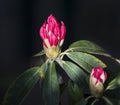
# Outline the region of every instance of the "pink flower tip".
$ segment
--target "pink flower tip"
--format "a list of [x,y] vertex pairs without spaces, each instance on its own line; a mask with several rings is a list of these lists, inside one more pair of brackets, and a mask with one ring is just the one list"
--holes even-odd
[[[59,22],[57,20],[53,15],[52,13],[48,18],[47,21],[44,22],[40,29],[40,35],[44,43],[48,47],[47,43],[48,44],[51,46],[59,46],[57,45],[62,46],[66,33],[66,28],[63,22],[61,22],[63,21]],[[47,40],[48,43],[45,42],[46,38],[48,41]]]
[[104,83],[105,82],[107,78],[107,74],[103,69],[101,66],[97,66],[99,67],[95,67],[92,69],[91,78],[94,78],[96,80],[95,83],[96,84],[99,82]]

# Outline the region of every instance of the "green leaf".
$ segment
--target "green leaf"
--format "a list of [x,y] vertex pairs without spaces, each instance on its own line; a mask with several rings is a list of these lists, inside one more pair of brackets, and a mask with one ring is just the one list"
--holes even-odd
[[68,61],[60,61],[58,62],[60,65],[64,70],[72,81],[78,84],[80,84],[78,85],[82,87],[80,88],[87,89],[88,87],[88,86],[86,82],[86,81],[88,78],[87,79],[87,74],[79,67],[73,63]]
[[67,56],[76,63],[83,68],[89,72],[91,72],[92,68],[96,66],[102,66],[104,68],[107,66],[99,59],[92,55],[86,53],[80,52],[70,52],[66,54],[68,55]]
[[88,53],[101,55],[105,55],[108,56],[106,55],[110,56],[111,55],[107,54],[105,50],[96,44],[90,41],[85,40],[82,40],[75,42],[70,45],[69,48],[73,51],[79,51]]
[[87,100],[85,99],[81,99],[80,101],[75,104],[76,105],[87,105]]
[[106,89],[107,90],[108,90],[111,89],[109,90],[114,89],[120,87],[120,72],[108,85]]
[[45,54],[44,50],[43,49],[42,51],[34,55],[33,57],[37,57],[41,56]]
[[70,104],[73,105],[73,103],[78,102],[80,100],[84,97],[82,89],[81,91],[80,89],[77,84],[76,84],[71,81],[69,81],[68,84],[68,88],[70,101]]
[[43,96],[45,101],[45,105],[58,105],[59,103],[59,93],[60,95],[59,88],[59,84],[58,80],[55,66],[54,62],[52,62],[51,64],[50,62],[49,68],[46,73],[45,79],[43,85]]
[[112,80],[108,85],[106,89],[107,90],[111,89],[115,89],[117,86],[117,82],[116,78]]
[[38,75],[39,73],[40,78],[43,78],[41,79],[45,78],[46,72],[48,68],[48,63],[47,62],[43,63],[39,69]]
[[39,67],[35,67],[31,68],[26,71],[22,74],[12,83],[8,89],[8,90],[5,95],[3,103],[3,105],[21,105],[21,104],[25,98],[31,90],[34,85],[36,84],[39,79],[38,75],[38,71]]

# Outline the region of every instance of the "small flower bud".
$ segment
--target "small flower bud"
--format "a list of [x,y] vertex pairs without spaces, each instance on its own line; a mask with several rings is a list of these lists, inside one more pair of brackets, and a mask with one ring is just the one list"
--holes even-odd
[[46,20],[40,29],[40,35],[43,41],[43,44],[44,50],[48,58],[56,58],[59,54],[61,51],[60,47],[61,47],[64,41],[64,40],[66,33],[66,28],[63,22],[62,21],[60,22],[59,23],[53,15],[50,15],[47,20],[47,23]]
[[101,96],[104,89],[104,82],[105,82],[107,78],[107,74],[106,73],[101,66],[97,66],[99,67],[94,67],[92,70],[89,81],[90,85],[90,90],[92,95],[96,97],[100,97]]

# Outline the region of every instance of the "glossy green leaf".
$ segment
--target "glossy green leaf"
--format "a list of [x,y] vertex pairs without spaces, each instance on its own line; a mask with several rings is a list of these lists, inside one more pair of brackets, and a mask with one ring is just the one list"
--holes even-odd
[[75,104],[76,105],[87,105],[87,100],[85,99],[81,99],[80,101]]
[[120,87],[120,72],[108,85],[106,89],[106,90],[111,89],[109,90],[114,89]]
[[34,55],[33,57],[37,57],[41,56],[45,54],[44,50],[43,49],[42,51]]
[[67,53],[67,56],[76,63],[83,68],[89,72],[91,72],[92,68],[96,66],[102,66],[104,69],[106,66],[106,64],[105,64],[99,59],[92,55],[86,53],[80,52],[71,52]]
[[70,104],[73,105],[73,103],[75,103],[82,99],[84,96],[83,92],[84,91],[80,90],[79,86],[71,81],[69,81],[68,84],[68,88],[69,94]]
[[26,71],[22,74],[12,83],[8,89],[8,90],[5,95],[4,102],[3,100],[3,105],[21,105],[21,104],[30,91],[37,82],[39,80],[38,71],[39,67],[35,67],[31,68]]
[[55,66],[54,62],[52,62],[51,64],[50,62],[49,68],[46,73],[45,79],[43,85],[43,95],[45,103],[45,105],[58,105],[59,103],[59,93],[60,95],[59,88],[59,84],[58,80]]
[[72,51],[79,51],[93,54],[104,55],[109,56],[109,54],[107,54],[105,50],[96,44],[90,41],[84,40],[79,40],[81,41],[77,41],[71,44],[69,47]]
[[[62,61],[58,62],[60,65],[64,70],[72,81],[78,84],[80,84],[78,85],[82,87],[80,88],[86,89],[87,89],[88,85],[87,85],[86,81],[88,78],[87,79],[87,74],[79,67],[75,64],[71,62],[67,61]],[[86,88],[85,87],[86,85]]]

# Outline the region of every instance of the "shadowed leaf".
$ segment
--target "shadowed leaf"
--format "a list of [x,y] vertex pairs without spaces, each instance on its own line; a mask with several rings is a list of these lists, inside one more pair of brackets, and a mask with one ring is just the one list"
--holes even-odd
[[5,95],[4,102],[3,100],[3,105],[20,105],[23,101],[24,99],[28,94],[32,88],[37,82],[39,79],[38,75],[38,71],[39,67],[34,67],[29,69],[23,73],[12,83],[8,89],[8,90]]

